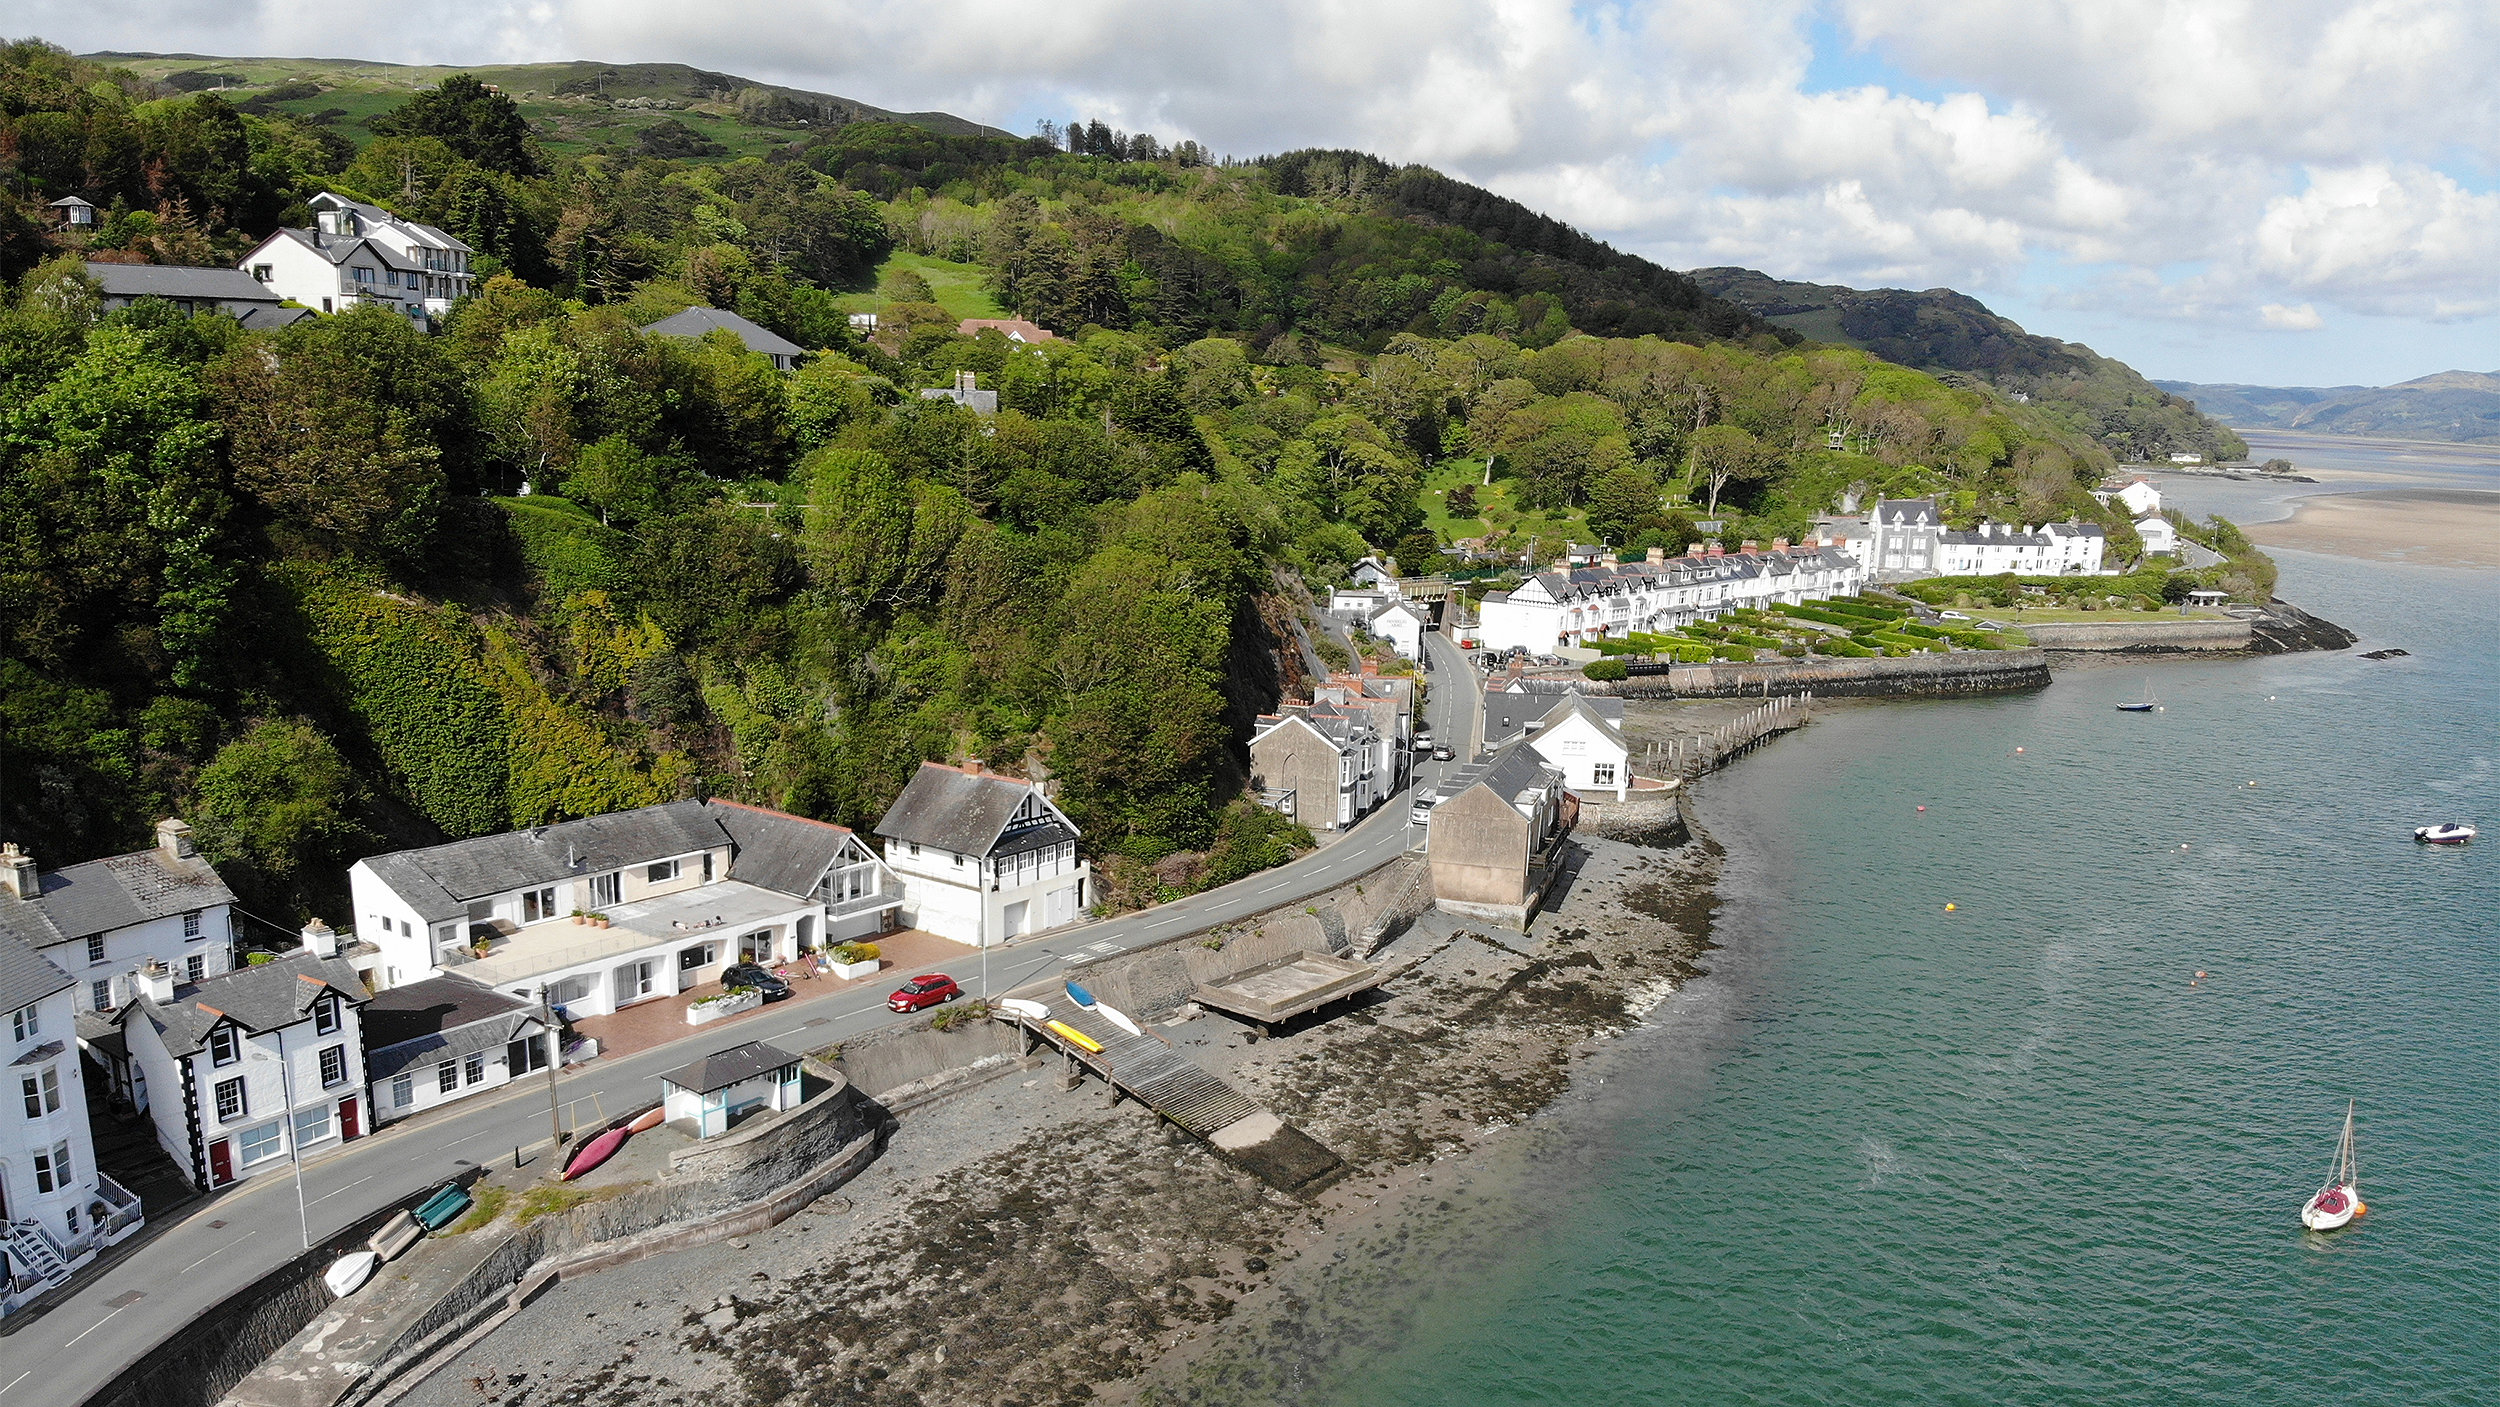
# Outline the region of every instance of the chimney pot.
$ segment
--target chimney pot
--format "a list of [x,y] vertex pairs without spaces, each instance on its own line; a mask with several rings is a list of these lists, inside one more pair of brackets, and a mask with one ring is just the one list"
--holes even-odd
[[1790,545],[1788,537],[1782,536],[1774,538],[1773,545],[1773,551],[1785,551]]
[[15,842],[0,844],[0,889],[19,899],[40,898],[40,881],[38,869],[31,855]]
[[1666,559],[1666,552],[1663,547],[1653,546],[1646,550],[1646,560],[1652,564],[1663,564]]
[[179,862],[195,858],[198,852],[188,824],[178,818],[170,818],[158,822],[155,828],[158,849],[163,860]]
[[300,930],[301,950],[321,958],[329,958],[338,956],[338,934],[327,923],[316,917],[310,921]]

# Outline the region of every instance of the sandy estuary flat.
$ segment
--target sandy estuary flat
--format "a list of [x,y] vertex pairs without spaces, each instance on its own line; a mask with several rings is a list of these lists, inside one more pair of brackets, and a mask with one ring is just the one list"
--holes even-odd
[[2290,519],[2249,526],[2248,535],[2261,545],[2372,560],[2447,567],[2500,568],[2500,493],[2459,489],[2406,489],[2320,496],[2303,499]]

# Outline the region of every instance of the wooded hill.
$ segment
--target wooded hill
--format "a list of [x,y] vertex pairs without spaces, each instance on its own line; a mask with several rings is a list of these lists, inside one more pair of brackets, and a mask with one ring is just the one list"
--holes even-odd
[[[338,915],[338,874],[355,854],[692,794],[730,795],[865,826],[928,757],[1048,768],[1123,903],[1226,879],[1289,854],[1294,829],[1239,799],[1250,719],[1296,685],[1290,573],[1324,585],[1369,549],[1427,570],[1443,544],[1426,529],[1426,475],[1492,453],[1503,497],[1630,547],[1683,547],[1714,499],[1736,535],[1797,534],[1844,490],[1938,493],[1955,519],[2101,512],[2083,491],[2110,463],[2087,439],[2026,407],[1852,350],[1804,344],[1660,271],[1471,187],[1335,152],[1231,166],[1087,123],[1050,142],[859,121],[740,160],[561,154],[507,96],[452,78],[372,117],[362,148],[288,118],[19,44],[0,50],[0,249],[12,278],[0,329],[0,731],[0,830],[52,865],[142,843],[155,816],[186,813],[258,910]],[[260,333],[153,302],[106,313],[78,259],[225,262],[330,188],[445,226],[480,250],[481,288],[432,337],[377,309]],[[637,330],[694,302],[734,310],[820,353],[785,374],[723,332],[693,343]],[[1062,333],[1035,348],[956,331],[974,297]],[[1000,396],[994,418],[917,394],[967,370]],[[77,192],[105,213],[89,236],[40,225],[45,201]],[[863,341],[847,314],[866,307],[882,325]]]
[[2193,400],[2202,411],[2242,428],[2272,428],[2327,434],[2466,442],[2500,441],[2500,373],[2449,371],[2385,387],[2267,387],[2239,384],[2155,383],[2167,392]]
[[1864,348],[1890,361],[1991,387],[2009,396],[2020,396],[2067,427],[2089,436],[2125,463],[2164,462],[2174,452],[2195,452],[2210,461],[2245,459],[2246,446],[2226,425],[2201,412],[2196,404],[2157,386],[2123,363],[2102,356],[2083,345],[2032,334],[1968,296],[1946,288],[1914,291],[1887,288],[1871,290],[1779,280],[1746,268],[1697,269],[1691,276],[1703,287],[1795,332],[1823,341]]

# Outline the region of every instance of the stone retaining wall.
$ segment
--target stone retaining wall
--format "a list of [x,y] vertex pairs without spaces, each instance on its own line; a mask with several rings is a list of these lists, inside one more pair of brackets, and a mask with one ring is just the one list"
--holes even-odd
[[2017,692],[2046,687],[2050,681],[2047,656],[2033,648],[1998,651],[1968,651],[1900,657],[1814,658],[1748,664],[1727,662],[1671,667],[1663,674],[1640,676],[1606,685],[1592,682],[1581,687],[1627,698],[1766,698],[1805,692],[1816,696],[1929,697]]
[[1583,797],[1576,832],[1664,849],[1682,844],[1689,836],[1681,806],[1683,791],[1681,784],[1664,788],[1630,791],[1623,800]]
[[2136,618],[2121,618],[2105,621],[2018,625],[2040,648],[2062,651],[2144,653],[2243,651],[2252,647],[2252,625],[2247,619],[2214,620],[2162,617],[2145,612]]

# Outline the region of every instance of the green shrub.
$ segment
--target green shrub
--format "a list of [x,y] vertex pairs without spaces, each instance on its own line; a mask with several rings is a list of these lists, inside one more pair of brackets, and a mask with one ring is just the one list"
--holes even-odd
[[1755,658],[1755,650],[1748,646],[1730,643],[1718,646],[1714,653],[1716,658],[1737,662],[1753,662]]
[[1836,657],[1859,658],[1872,656],[1880,652],[1847,639],[1828,637],[1812,643],[1813,652]]
[[1629,677],[1629,667],[1622,661],[1610,658],[1589,663],[1583,667],[1584,677],[1594,681],[1619,681]]

